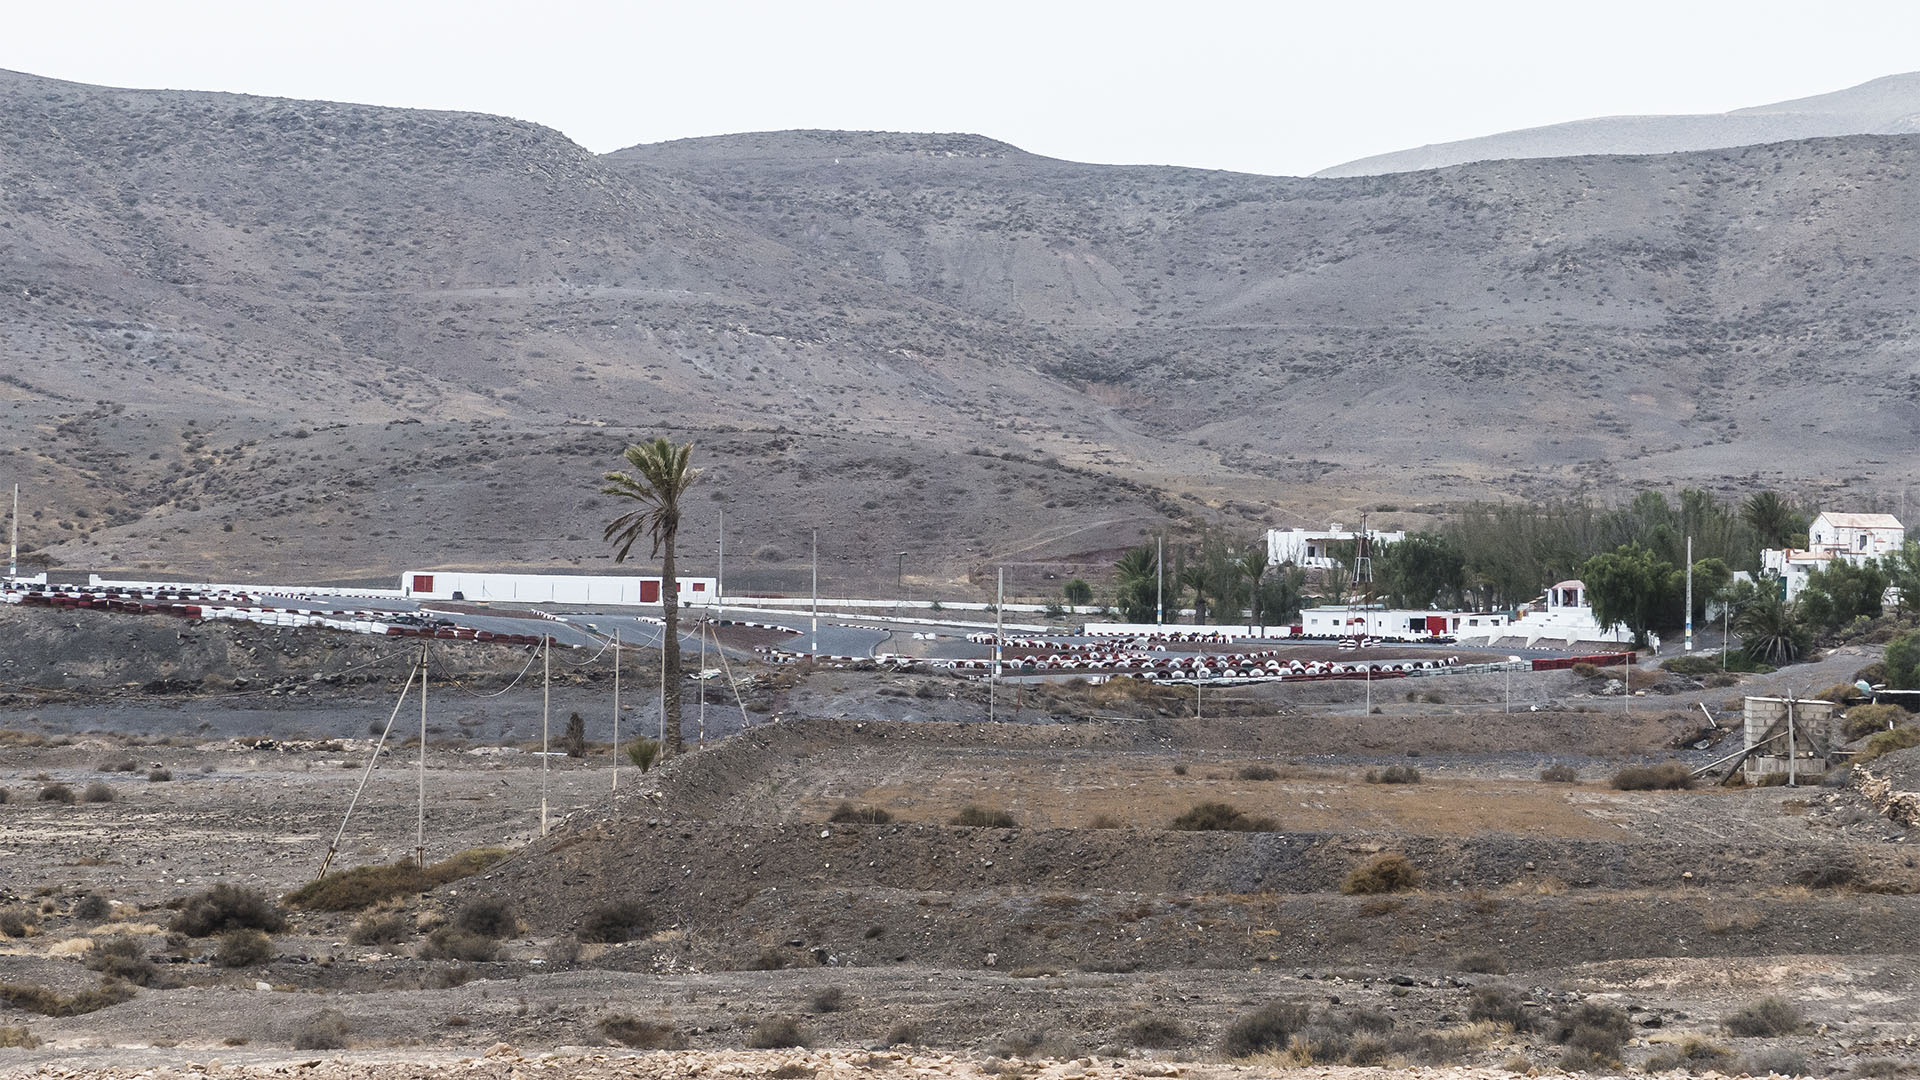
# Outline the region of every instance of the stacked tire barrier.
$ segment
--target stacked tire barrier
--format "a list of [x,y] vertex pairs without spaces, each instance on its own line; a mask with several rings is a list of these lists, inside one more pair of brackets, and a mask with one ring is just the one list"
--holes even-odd
[[10,588],[3,594],[6,603],[74,610],[83,609],[125,614],[158,614],[191,619],[240,621],[265,626],[293,628],[319,628],[391,637],[424,637],[447,640],[466,640],[513,645],[537,645],[545,635],[497,633],[465,627],[436,625],[396,612],[372,610],[285,609],[261,605],[247,594],[140,591],[103,586],[67,587]]

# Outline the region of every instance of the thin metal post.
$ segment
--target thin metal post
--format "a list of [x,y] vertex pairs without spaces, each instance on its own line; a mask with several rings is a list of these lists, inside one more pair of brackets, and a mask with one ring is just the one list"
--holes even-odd
[[719,511],[718,543],[718,562],[716,574],[716,588],[715,603],[723,603],[725,595],[724,584],[724,509]]
[[369,780],[372,771],[397,718],[399,711],[403,707],[420,670],[410,665],[408,679],[374,747],[356,790],[343,817],[334,841],[328,849],[317,877],[324,876],[337,852],[344,836],[344,832]]
[[420,701],[420,743],[418,761],[418,789],[416,855],[417,864],[424,869],[424,822],[426,783],[425,773],[427,740],[427,715],[428,711],[427,692],[428,671],[427,666],[427,644],[423,640],[419,659],[421,688]]
[[1634,660],[1637,654],[1637,649],[1630,646],[1624,667],[1623,677],[1624,681],[1623,704],[1623,712],[1630,715],[1631,709],[1631,671]]
[[1787,722],[1788,786],[1792,787],[1797,786],[1797,750],[1795,728],[1795,695],[1790,692],[1787,703]]
[[544,646],[541,781],[540,833],[543,838],[549,833],[548,789],[549,785],[549,739],[551,660],[551,635],[544,635]]
[[13,578],[18,578],[18,564],[19,498],[19,486],[17,482],[13,488],[13,499],[11,521],[9,562],[8,577]]
[[704,689],[706,684],[705,663],[707,640],[707,621],[703,618],[699,623],[700,644],[699,667],[697,674],[698,712],[698,748],[704,748],[705,725],[705,706]]
[[619,736],[621,674],[622,662],[621,647],[619,631],[617,627],[614,632],[614,680],[612,730],[613,767],[611,791],[616,795],[618,790],[619,762],[622,753]]
[[1686,549],[1687,567],[1685,593],[1685,653],[1691,655],[1694,647],[1692,606],[1693,600],[1693,573],[1692,538],[1689,534],[1686,541]]
[[811,572],[812,576],[811,595],[811,638],[810,651],[818,654],[818,571],[817,548],[817,527],[811,531]]
[[996,621],[996,626],[993,650],[993,662],[990,679],[989,721],[995,720],[997,682],[1000,676],[1002,663],[1002,643],[1004,636],[1004,568],[997,568]]
[[1163,544],[1163,537],[1156,535],[1156,627],[1164,626],[1164,590],[1163,583],[1164,579],[1163,568],[1164,557]]
[[1505,672],[1506,694],[1505,713],[1511,713],[1511,681],[1512,669],[1509,663],[1503,666]]

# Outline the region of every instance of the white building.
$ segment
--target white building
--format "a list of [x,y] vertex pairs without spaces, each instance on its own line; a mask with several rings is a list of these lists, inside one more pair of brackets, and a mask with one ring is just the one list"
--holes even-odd
[[1823,568],[1836,559],[1858,565],[1897,551],[1905,543],[1904,526],[1895,516],[1887,514],[1854,514],[1823,512],[1810,524],[1808,549],[1767,549],[1762,552],[1762,572],[1785,581],[1787,599],[1794,599],[1804,587],[1811,571]]
[[1366,533],[1346,529],[1338,522],[1325,529],[1272,529],[1267,532],[1268,564],[1277,566],[1289,563],[1302,568],[1315,569],[1331,569],[1341,564],[1334,554],[1335,545],[1355,542],[1364,535],[1370,536],[1375,555],[1379,548],[1403,540],[1405,531],[1370,531]]
[[[1513,636],[1524,636],[1529,647],[1543,640],[1558,643],[1593,642],[1631,644],[1633,635],[1623,624],[1602,627],[1588,601],[1584,583],[1576,579],[1559,582],[1548,589],[1543,600],[1518,610],[1510,632]],[[1649,633],[1649,642],[1655,650],[1660,646],[1657,636]]]
[[1504,635],[1508,620],[1504,614],[1495,612],[1460,612],[1412,609],[1391,609],[1381,606],[1355,605],[1327,605],[1303,610],[1300,615],[1300,632],[1303,636],[1320,638],[1371,637],[1393,640],[1420,640],[1443,637],[1460,638],[1498,637]]
[[[661,601],[661,577],[487,573],[420,570],[406,572],[401,579],[401,593],[404,598],[423,600],[617,606],[658,606]],[[715,578],[680,576],[677,583],[683,605],[710,605],[717,600],[717,583]]]

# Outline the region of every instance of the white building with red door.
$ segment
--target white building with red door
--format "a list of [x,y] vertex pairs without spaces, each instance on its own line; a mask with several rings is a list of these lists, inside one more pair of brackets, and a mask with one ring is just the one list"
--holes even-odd
[[[610,606],[658,606],[661,602],[661,577],[654,576],[564,575],[415,570],[401,575],[401,596],[421,600]],[[716,578],[680,576],[677,581],[682,605],[708,605],[718,601]]]

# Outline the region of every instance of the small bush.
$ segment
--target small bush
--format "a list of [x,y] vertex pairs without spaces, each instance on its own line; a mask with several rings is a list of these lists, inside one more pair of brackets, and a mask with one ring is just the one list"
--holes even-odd
[[1176,1020],[1164,1017],[1141,1017],[1125,1025],[1120,1033],[1121,1041],[1130,1046],[1147,1049],[1171,1049],[1189,1042],[1190,1036],[1186,1028]]
[[455,913],[452,923],[458,929],[484,937],[500,939],[511,935],[517,930],[518,922],[513,906],[503,898],[491,896],[482,896],[468,900]]
[[1585,1002],[1561,1018],[1555,1033],[1555,1041],[1568,1047],[1562,1059],[1562,1067],[1572,1071],[1598,1071],[1617,1065],[1630,1032],[1630,1022],[1627,1013],[1619,1007],[1597,1002]]
[[623,1014],[603,1018],[597,1025],[602,1034],[611,1040],[631,1048],[650,1050],[670,1050],[685,1049],[686,1039],[671,1026]]
[[1601,675],[1601,671],[1597,666],[1590,663],[1582,662],[1571,665],[1570,672],[1577,677],[1587,679],[1595,678]]
[[285,900],[293,906],[316,911],[352,911],[371,907],[383,901],[424,892],[443,884],[479,873],[507,856],[507,850],[499,848],[477,848],[464,851],[423,869],[409,859],[390,864],[362,866],[330,873],[286,895]]
[[77,921],[97,922],[106,919],[111,912],[111,905],[105,898],[95,893],[90,892],[81,895],[76,901],[70,914]]
[[87,785],[81,797],[82,801],[86,803],[109,803],[117,800],[117,792],[107,784],[99,782],[94,782]]
[[0,1025],[0,1049],[14,1048],[21,1049],[33,1049],[41,1046],[41,1042],[25,1025]]
[[86,1014],[131,1000],[136,991],[126,983],[109,978],[103,980],[99,987],[65,996],[40,986],[0,983],[0,1004],[23,1011],[55,1017],[68,1017]]
[[867,805],[856,805],[849,801],[843,801],[833,810],[828,819],[829,823],[885,824],[893,821],[893,815],[883,808]]
[[1525,1033],[1534,1027],[1534,1016],[1525,1009],[1523,997],[1511,988],[1495,985],[1487,985],[1474,988],[1469,1005],[1469,1020],[1510,1027],[1513,1031]]
[[1886,754],[1920,745],[1920,726],[1902,726],[1889,731],[1884,731],[1870,737],[1852,761],[1856,765],[1873,760]]
[[1855,740],[1875,733],[1892,730],[1907,718],[1907,712],[1901,706],[1886,704],[1864,704],[1848,709],[1844,716],[1844,735],[1849,740]]
[[1201,802],[1175,818],[1170,825],[1171,829],[1182,831],[1219,831],[1264,832],[1278,831],[1280,827],[1277,821],[1268,817],[1254,817],[1229,804],[1221,802]]
[[0,937],[15,938],[23,938],[28,936],[37,928],[37,921],[31,911],[23,908],[10,907],[0,910]]
[[1280,772],[1275,768],[1264,765],[1252,765],[1240,768],[1235,776],[1240,780],[1261,782],[1277,780],[1280,776]]
[[187,899],[169,924],[169,930],[196,938],[236,929],[253,929],[276,933],[285,928],[285,916],[278,907],[259,893],[227,884],[218,884]]
[[1822,690],[1813,695],[1814,700],[1821,700],[1843,705],[1850,700],[1859,696],[1859,690],[1851,683],[1837,683]]
[[133,772],[137,770],[138,766],[136,762],[130,759],[121,759],[121,760],[103,763],[98,767],[98,771],[105,772]]
[[141,986],[151,985],[157,975],[157,967],[149,958],[139,940],[129,935],[119,934],[98,941],[80,957],[83,966],[107,976]]
[[347,1038],[351,1031],[351,1026],[346,1016],[338,1010],[329,1008],[309,1015],[297,1024],[292,1035],[292,1048],[299,1050],[331,1050],[344,1049],[348,1046]]
[[1405,856],[1397,853],[1387,853],[1378,856],[1350,872],[1341,884],[1341,891],[1348,895],[1372,895],[1410,890],[1417,886],[1422,875]]
[[229,968],[253,967],[270,962],[273,955],[272,939],[265,933],[254,929],[238,929],[225,932],[219,937],[213,960],[216,965]]
[[1777,996],[1768,996],[1745,1006],[1724,1018],[1723,1023],[1730,1034],[1742,1037],[1775,1037],[1794,1033],[1804,1025],[1803,1017],[1793,1004]]
[[1464,954],[1455,958],[1453,965],[1455,970],[1468,973],[1500,975],[1508,975],[1509,967],[1505,958],[1499,954],[1483,952]]
[[1381,770],[1369,770],[1365,775],[1365,782],[1375,784],[1416,784],[1421,782],[1421,773],[1417,767],[1405,765],[1393,765]]
[[415,927],[413,919],[403,912],[402,911],[368,912],[355,921],[348,935],[349,942],[358,945],[394,945],[408,940],[414,935]]
[[173,780],[173,775],[169,768],[156,768],[149,771],[146,778],[150,782],[169,782]]
[[1542,782],[1559,783],[1575,783],[1578,779],[1578,771],[1572,766],[1565,764],[1553,764],[1541,770],[1539,778]]
[[974,805],[968,805],[955,814],[949,823],[956,826],[990,828],[1017,828],[1017,823],[1010,813],[1000,810],[990,810]]
[[38,794],[38,800],[66,804],[72,804],[77,801],[77,797],[70,785],[55,782],[47,784],[41,788]]
[[810,1001],[810,1011],[816,1014],[821,1014],[839,1011],[844,1006],[845,992],[841,987],[826,987],[815,992]]
[[1690,1034],[1676,1042],[1668,1043],[1658,1049],[1644,1064],[1644,1070],[1649,1073],[1700,1069],[1724,1072],[1732,1062],[1732,1055],[1730,1051],[1698,1035]]
[[661,745],[658,740],[640,736],[627,746],[626,753],[631,763],[646,773],[660,755]]
[[746,1047],[754,1049],[798,1048],[808,1046],[809,1037],[796,1018],[788,1017],[769,1017],[756,1024],[746,1041]]
[[1186,776],[1189,772],[1189,767],[1183,763],[1177,763],[1172,766],[1172,772],[1177,776]]
[[585,759],[587,752],[586,720],[577,712],[572,712],[569,718],[564,732],[559,741],[567,757],[577,759]]
[[1670,761],[1652,766],[1629,766],[1615,773],[1609,782],[1614,789],[1626,791],[1657,790],[1681,790],[1694,788],[1695,781],[1691,770],[1681,762]]
[[1094,816],[1088,823],[1087,828],[1097,830],[1108,830],[1121,829],[1127,827],[1124,822],[1112,815],[1103,813]]
[[432,930],[418,952],[419,958],[433,960],[454,960],[472,962],[486,962],[494,960],[498,953],[498,945],[495,939],[453,926],[443,926]]
[[889,1029],[885,1040],[888,1046],[907,1045],[919,1045],[923,1037],[923,1025],[914,1021],[902,1021],[895,1024]]
[[619,944],[650,933],[655,921],[651,909],[636,901],[621,901],[596,907],[588,913],[577,933],[578,940],[585,943],[606,944]]
[[1671,658],[1661,663],[1661,668],[1672,673],[1689,676],[1702,676],[1712,674],[1719,670],[1719,659],[1700,655],[1687,655]]
[[1808,1076],[1813,1070],[1805,1054],[1797,1050],[1785,1047],[1767,1047],[1741,1055],[1733,1069],[1737,1074],[1751,1076]]
[[1260,1053],[1286,1049],[1294,1034],[1306,1026],[1309,1012],[1305,1006],[1286,1002],[1272,1002],[1236,1018],[1227,1028],[1222,1041],[1222,1049],[1228,1057],[1245,1057]]
[[1881,1058],[1859,1060],[1848,1074],[1853,1077],[1870,1078],[1880,1078],[1888,1080],[1912,1075],[1916,1070],[1915,1065],[1895,1059]]

